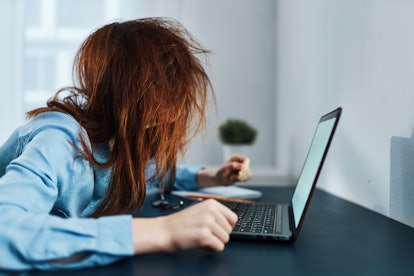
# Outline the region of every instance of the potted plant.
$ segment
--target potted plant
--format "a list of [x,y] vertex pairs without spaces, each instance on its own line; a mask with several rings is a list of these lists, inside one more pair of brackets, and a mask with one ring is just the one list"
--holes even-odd
[[230,118],[219,126],[219,137],[223,145],[223,150],[224,160],[228,160],[234,153],[246,154],[246,148],[247,148],[254,143],[257,136],[257,130],[245,121],[243,120]]

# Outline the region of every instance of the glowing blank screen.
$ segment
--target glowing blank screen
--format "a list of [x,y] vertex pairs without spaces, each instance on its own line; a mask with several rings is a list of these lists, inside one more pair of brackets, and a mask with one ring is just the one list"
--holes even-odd
[[295,223],[295,227],[298,227],[301,218],[304,211],[307,200],[312,189],[313,184],[317,174],[332,132],[337,118],[333,116],[333,118],[320,122],[317,129],[312,142],[308,155],[306,159],[299,179],[295,190],[292,199],[292,207],[294,215]]

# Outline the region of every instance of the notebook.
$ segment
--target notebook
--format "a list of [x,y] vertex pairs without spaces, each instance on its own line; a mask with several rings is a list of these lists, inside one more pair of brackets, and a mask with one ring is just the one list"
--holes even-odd
[[340,107],[321,117],[318,124],[315,132],[306,158],[292,197],[289,204],[283,204],[275,202],[267,203],[263,202],[249,203],[238,203],[222,202],[238,214],[239,219],[231,234],[231,238],[242,239],[250,239],[284,241],[295,241],[299,234],[309,204],[319,176],[330,145],[343,109]]

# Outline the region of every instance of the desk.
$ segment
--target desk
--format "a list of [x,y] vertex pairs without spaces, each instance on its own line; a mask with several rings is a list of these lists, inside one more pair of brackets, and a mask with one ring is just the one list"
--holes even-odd
[[[193,250],[171,254],[161,253],[136,256],[107,267],[97,268],[74,272],[59,272],[55,275],[120,275],[178,275],[182,276],[191,275],[212,275],[216,276],[225,275],[331,275],[414,275],[414,229],[378,214],[316,189],[303,226],[297,242],[288,244],[238,241],[230,241],[223,253],[215,254],[209,254],[202,250]],[[262,201],[281,200],[287,203],[293,191],[289,188],[276,188],[266,187],[261,189],[264,193]],[[23,275],[52,275],[55,273],[41,272],[30,272]]]

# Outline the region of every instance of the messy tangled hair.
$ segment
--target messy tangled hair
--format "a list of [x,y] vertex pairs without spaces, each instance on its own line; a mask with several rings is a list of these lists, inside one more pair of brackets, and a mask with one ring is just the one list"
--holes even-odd
[[[147,18],[108,24],[92,33],[84,42],[77,53],[74,65],[74,76],[79,83],[73,87],[64,88],[48,101],[47,107],[37,109],[27,113],[31,117],[46,111],[59,111],[67,113],[74,117],[86,130],[89,140],[80,136],[82,147],[79,151],[82,156],[97,168],[111,169],[111,179],[105,198],[92,215],[96,217],[104,215],[117,214],[134,211],[141,206],[145,198],[146,189],[145,168],[151,158],[155,158],[156,166],[155,174],[162,181],[174,178],[178,154],[183,153],[189,140],[194,135],[205,127],[205,108],[211,85],[208,77],[197,54],[208,54],[180,24],[173,20],[162,18]],[[112,149],[109,159],[103,163],[99,163],[94,157],[88,141],[94,144],[108,143]]]

